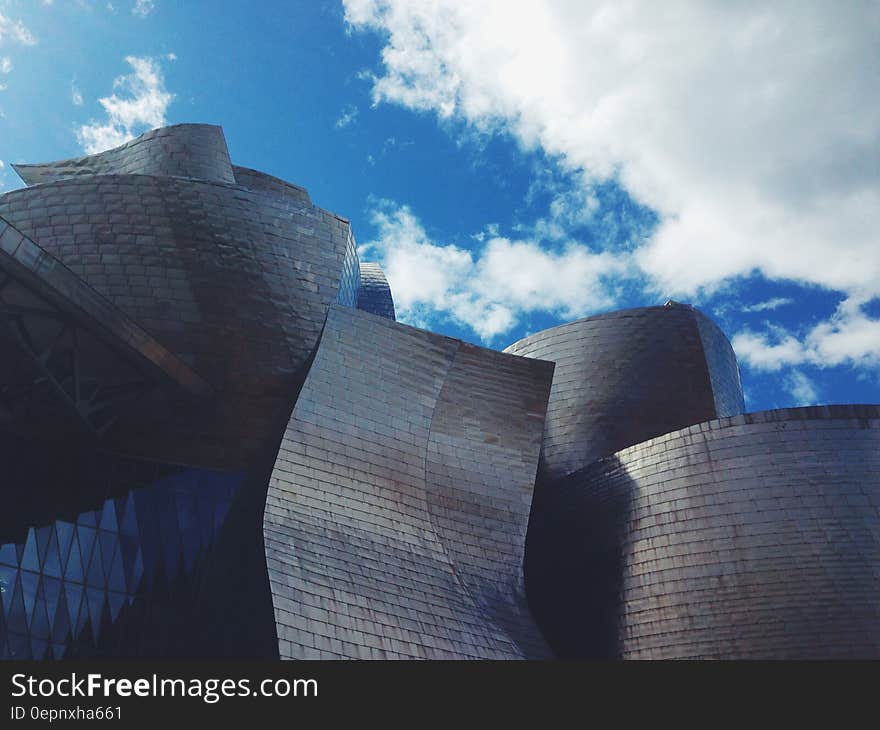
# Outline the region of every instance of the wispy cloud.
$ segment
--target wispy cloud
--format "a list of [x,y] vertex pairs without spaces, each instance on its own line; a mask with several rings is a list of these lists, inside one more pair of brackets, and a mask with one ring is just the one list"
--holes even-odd
[[476,333],[483,340],[491,343],[534,312],[552,312],[566,318],[576,318],[610,306],[614,302],[608,280],[620,275],[626,267],[621,258],[612,254],[592,251],[586,246],[570,242],[548,251],[533,240],[514,240],[497,234],[497,228],[476,234],[481,242],[477,250],[468,250],[455,244],[435,241],[408,207],[389,201],[379,201],[372,218],[379,235],[360,249],[365,258],[379,258],[391,283],[399,320],[421,326],[438,317],[446,317]]
[[[14,20],[0,12],[0,48],[13,44],[31,46],[38,42],[36,38],[24,24],[21,20]],[[13,67],[13,62],[10,56],[6,55],[0,57],[0,75],[8,75]],[[0,82],[0,92],[5,91],[9,86],[5,83]],[[5,114],[0,109],[0,118],[4,118]]]
[[[14,20],[0,12],[0,48],[13,44],[25,46],[32,46],[38,41],[35,37],[20,20]],[[6,76],[12,69],[12,58],[5,55],[0,58],[0,74]],[[0,82],[0,91],[5,91],[10,87],[4,82]],[[0,119],[4,119],[6,115],[0,108]]]
[[0,13],[0,48],[6,43],[10,42],[28,46],[33,45],[37,42],[36,38],[21,20],[14,20]]
[[155,9],[155,4],[154,0],[136,0],[131,11],[134,15],[144,18],[151,14]]
[[84,102],[82,94],[76,85],[72,83],[71,88],[71,102],[76,106],[82,106]]
[[154,58],[129,56],[125,59],[132,69],[132,73],[115,78],[113,86],[118,92],[98,100],[108,116],[104,122],[97,121],[81,126],[77,133],[78,140],[87,154],[93,154],[119,145],[133,138],[143,131],[166,124],[166,110],[175,96],[166,90],[160,64]]
[[359,114],[359,110],[356,106],[349,104],[344,107],[339,117],[335,123],[335,128],[340,129],[346,127],[353,123],[357,118]]
[[819,392],[814,382],[800,370],[793,370],[786,377],[783,382],[786,390],[793,400],[793,406],[804,406],[816,404],[819,399]]
[[793,303],[793,299],[785,297],[778,297],[756,303],[751,305],[743,306],[741,311],[747,313],[753,313],[774,310]]

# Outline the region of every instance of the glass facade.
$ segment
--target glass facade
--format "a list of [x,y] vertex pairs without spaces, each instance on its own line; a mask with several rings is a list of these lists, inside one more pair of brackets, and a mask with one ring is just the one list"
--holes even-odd
[[358,295],[357,308],[392,320],[396,320],[393,299],[390,287],[380,265],[376,263],[365,262],[360,264],[360,288]]
[[358,297],[360,286],[360,269],[358,256],[354,239],[349,231],[348,244],[340,275],[340,284],[336,301],[343,306],[357,307]]
[[[0,659],[40,659],[90,655],[97,652],[114,654],[113,648],[122,639],[118,628],[128,614],[143,614],[156,600],[167,601],[193,583],[217,539],[242,482],[241,474],[196,468],[185,468],[132,460],[97,452],[60,457],[66,469],[40,468],[37,461],[58,454],[39,444],[21,442],[1,448],[5,476],[0,479],[5,500],[27,495],[17,516],[35,521],[31,525],[15,524],[4,517],[0,530]],[[39,505],[46,492],[81,497],[80,510],[68,500],[42,502],[55,505],[60,514],[37,514],[29,507]]]
[[715,402],[717,418],[739,415],[745,411],[745,407],[739,370],[735,354],[729,341],[725,335],[712,320],[698,310],[694,310],[696,320],[710,377]]

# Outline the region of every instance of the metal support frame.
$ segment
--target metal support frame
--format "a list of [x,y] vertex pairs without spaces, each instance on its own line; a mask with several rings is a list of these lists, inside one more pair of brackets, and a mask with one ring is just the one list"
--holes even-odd
[[[0,401],[11,415],[31,412],[36,394],[47,388],[71,412],[89,433],[100,439],[119,417],[121,406],[159,387],[157,383],[129,367],[134,377],[129,382],[109,383],[98,374],[89,372],[83,356],[83,328],[75,319],[50,303],[19,280],[6,273],[0,281],[0,320],[12,338],[34,366],[33,377],[29,383],[0,383]],[[4,294],[13,283],[23,288],[32,296],[37,297],[45,308],[12,304]],[[36,334],[36,323],[52,323],[53,336],[40,338]],[[112,350],[100,343],[108,358],[121,360]],[[92,336],[92,342],[100,342]]]

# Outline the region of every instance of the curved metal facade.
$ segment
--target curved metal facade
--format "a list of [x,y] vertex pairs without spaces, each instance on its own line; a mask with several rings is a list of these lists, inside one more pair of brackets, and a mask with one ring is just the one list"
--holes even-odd
[[826,406],[763,412],[710,421],[638,444],[601,460],[559,482],[532,519],[527,568],[541,621],[555,627],[553,642],[569,655],[641,658],[803,659],[808,658],[880,658],[880,406]]
[[16,302],[34,305],[33,298],[42,299],[42,305],[37,309],[48,309],[54,305],[88,324],[91,329],[102,331],[104,339],[136,355],[143,363],[143,367],[161,371],[167,378],[196,395],[208,395],[211,388],[183,362],[159,343],[106,299],[99,295],[45,250],[0,218],[0,268],[6,276],[5,287],[14,279],[20,291],[5,294],[2,298],[6,316]]
[[[348,222],[299,199],[214,182],[170,177],[102,174],[61,180],[15,191],[0,197],[0,214],[160,341],[217,389],[216,405],[209,417],[203,413],[165,430],[166,440],[150,434],[156,427],[141,417],[114,432],[115,444],[131,453],[238,468],[271,441],[276,420],[290,407],[293,388],[316,344],[329,304],[337,299],[353,305],[357,295],[357,254]],[[139,149],[133,142],[124,151]]]
[[232,166],[236,184],[255,191],[271,193],[295,199],[305,203],[312,203],[306,189],[259,171],[239,166]]
[[522,587],[522,553],[552,365],[479,348],[338,305],[331,310],[318,353],[291,417],[271,479],[263,526],[281,658],[516,658],[548,656],[546,646],[527,609]]
[[390,288],[378,264],[361,264],[349,222],[312,204],[304,188],[230,162],[222,129],[207,124],[161,128],[98,156],[15,168],[32,187],[0,195],[0,485],[0,658],[101,657],[377,658],[714,657],[733,658],[880,657],[880,526],[880,406],[828,407],[743,415],[743,399],[736,359],[727,338],[706,315],[675,302],[590,317],[527,337],[501,353],[396,323]]
[[[556,366],[544,434],[541,471],[542,479],[555,479],[578,470],[598,458],[645,439],[717,417],[716,397],[722,399],[726,411],[743,412],[743,402],[736,359],[726,338],[711,321],[688,306],[674,305],[624,310],[590,317],[534,334],[509,346],[504,352],[554,361]],[[705,348],[705,332],[711,335],[710,346]]]
[[[305,191],[264,174],[231,165],[221,129],[205,125],[183,125],[154,131],[116,149],[89,157],[16,169],[33,186],[0,196],[0,346],[0,427],[4,436],[2,488],[16,509],[4,510],[0,525],[0,656],[13,658],[63,656],[278,656],[261,530],[267,482],[280,437],[314,353],[330,305],[337,300],[354,307],[359,286],[357,252],[348,222],[311,204]],[[130,388],[134,376],[149,381],[105,418],[96,410],[108,393]],[[46,454],[67,467],[43,474]],[[229,572],[237,575],[235,591],[229,592]]]
[[183,177],[232,184],[236,182],[222,129],[219,125],[183,124],[156,129],[116,148],[95,155],[41,164],[17,164],[12,166],[28,186],[65,179],[105,174],[139,174]]
[[100,436],[113,427],[132,399],[160,390],[182,402],[205,402],[214,394],[211,386],[182,361],[106,299],[98,294],[54,257],[0,218],[0,353],[0,423],[13,424],[22,433],[69,438],[71,430]]

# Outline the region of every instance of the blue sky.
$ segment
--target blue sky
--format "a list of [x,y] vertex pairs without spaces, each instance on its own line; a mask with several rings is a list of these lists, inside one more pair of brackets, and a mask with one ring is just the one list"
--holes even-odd
[[111,146],[154,126],[183,122],[221,123],[235,163],[261,169],[307,187],[315,203],[351,219],[364,258],[384,263],[402,320],[499,349],[530,332],[587,314],[675,299],[696,304],[718,321],[738,350],[749,410],[817,403],[880,402],[880,53],[880,6],[877,2],[667,3],[540,2],[536,3],[375,0],[335,2],[223,2],[219,0],[0,0],[0,191],[21,185],[8,163],[68,158]]

